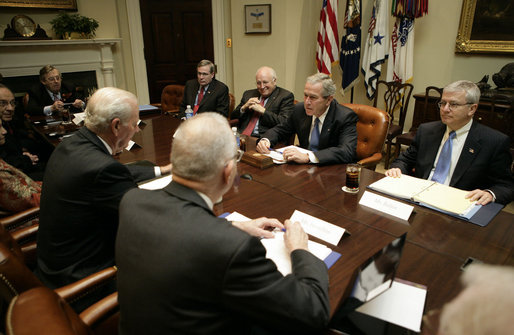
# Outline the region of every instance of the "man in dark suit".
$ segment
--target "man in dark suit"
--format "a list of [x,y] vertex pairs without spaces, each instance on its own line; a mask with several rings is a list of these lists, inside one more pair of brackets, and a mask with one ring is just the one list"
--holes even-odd
[[256,73],[256,81],[257,89],[248,90],[244,92],[240,103],[236,108],[231,115],[231,119],[239,119],[238,130],[241,134],[249,136],[261,137],[266,131],[284,121],[291,115],[294,105],[294,97],[292,93],[276,85],[276,72],[272,68],[264,66],[258,69]]
[[211,111],[219,113],[228,118],[229,102],[228,87],[223,83],[215,79],[214,80],[215,71],[214,64],[208,60],[201,60],[197,66],[197,79],[193,79],[186,82],[184,92],[183,100],[179,109],[180,117],[185,117],[185,110],[188,104],[193,110],[194,114]]
[[132,93],[116,88],[109,87],[98,90],[91,98],[86,111],[85,126],[81,128],[72,136],[63,140],[55,149],[49,160],[44,178],[40,209],[40,223],[37,241],[37,265],[36,274],[46,285],[52,288],[63,286],[114,264],[114,244],[118,223],[118,206],[123,195],[127,190],[137,187],[136,183],[170,171],[172,167],[125,166],[111,156],[123,151],[134,134],[138,131],[139,112],[137,99]]
[[327,74],[318,73],[307,78],[304,91],[304,103],[299,103],[295,105],[292,115],[284,122],[267,131],[257,145],[257,151],[268,154],[270,148],[280,142],[287,142],[294,134],[298,136],[300,147],[311,151],[308,153],[304,153],[294,148],[286,149],[283,153],[284,159],[288,162],[330,164],[350,163],[355,161],[356,154],[357,138],[356,124],[359,117],[350,109],[339,104],[334,98],[336,88],[331,78]]
[[47,65],[40,69],[40,84],[28,90],[29,100],[28,99],[27,112],[31,115],[51,115],[55,112],[58,111],[62,112],[65,107],[64,103],[71,103],[70,108],[70,112],[81,112],[85,106],[85,103],[81,100],[77,98],[75,87],[70,83],[63,82],[60,71],[52,65]]
[[[416,137],[410,147],[393,162],[390,170],[386,171],[386,175],[396,177],[403,173],[408,174],[414,169],[414,175],[419,178],[435,180],[446,185],[465,190],[470,190],[467,197],[479,204],[486,204],[492,201],[507,204],[513,200],[514,194],[514,184],[510,168],[512,158],[509,151],[510,141],[508,136],[474,121],[473,116],[477,108],[480,97],[480,92],[477,86],[471,82],[462,80],[453,83],[445,87],[439,104],[441,120],[420,125],[416,133]],[[444,174],[439,173],[443,168]]]
[[[120,205],[120,223],[116,243],[116,261],[118,268],[118,288],[120,308],[120,334],[250,334],[254,326],[279,334],[290,333],[315,333],[326,327],[329,318],[328,283],[327,269],[324,263],[307,250],[307,236],[299,223],[286,220],[283,225],[275,219],[262,218],[244,222],[230,222],[213,215],[213,205],[231,188],[237,173],[237,162],[243,152],[236,150],[235,140],[226,119],[214,113],[204,113],[186,121],[176,131],[172,145],[173,181],[162,190],[130,190],[123,198]],[[258,237],[274,237],[269,228],[285,228],[285,243],[290,253],[292,264],[292,274],[283,276],[272,261],[266,258],[266,252]]]

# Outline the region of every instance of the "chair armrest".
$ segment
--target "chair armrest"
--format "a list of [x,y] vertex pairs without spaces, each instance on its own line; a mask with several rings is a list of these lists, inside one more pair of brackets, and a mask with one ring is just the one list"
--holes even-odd
[[371,156],[363,159],[357,162],[358,163],[362,165],[363,167],[370,168],[374,169],[379,162],[380,162],[382,158],[382,154],[380,153],[376,153]]
[[37,235],[39,224],[34,224],[34,225],[26,227],[21,228],[11,232],[10,233],[12,237],[17,243],[20,247],[24,257],[25,263],[29,269],[34,269],[36,265],[37,255]]
[[17,227],[38,217],[40,209],[39,207],[35,207],[16,213],[6,217],[0,218],[0,224],[7,230],[11,230]]
[[119,310],[118,297],[118,292],[115,292],[100,300],[83,311],[79,315],[82,321],[91,328],[95,328],[95,326],[103,321],[108,318]]
[[96,290],[102,287],[106,284],[111,282],[115,280],[117,272],[117,268],[114,266],[110,267],[90,275],[82,279],[75,282],[59,288],[55,289],[56,293],[69,303],[73,302],[75,300],[96,292]]

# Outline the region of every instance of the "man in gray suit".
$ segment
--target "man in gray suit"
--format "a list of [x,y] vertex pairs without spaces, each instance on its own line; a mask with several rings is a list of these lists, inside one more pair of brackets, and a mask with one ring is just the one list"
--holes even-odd
[[236,108],[231,115],[231,119],[239,119],[239,124],[238,129],[240,133],[250,136],[260,137],[269,129],[284,121],[291,115],[294,105],[294,97],[292,93],[285,89],[278,87],[276,83],[277,79],[275,70],[269,67],[265,66],[258,69],[256,73],[256,82],[257,88],[245,91],[240,103]]
[[[237,162],[242,152],[236,150],[236,142],[226,119],[216,113],[203,113],[184,122],[175,133],[171,155],[173,181],[163,189],[152,191],[136,189],[130,191],[124,196],[120,205],[120,221],[116,244],[116,260],[118,268],[118,288],[121,313],[120,334],[248,334],[257,326],[276,333],[313,333],[326,327],[329,318],[328,281],[327,269],[324,263],[307,250],[307,236],[299,223],[286,220],[283,225],[275,219],[262,218],[245,222],[230,222],[213,215],[213,206],[231,187],[237,172]],[[265,257],[266,252],[258,237],[273,237],[270,228],[285,228],[285,242],[290,253],[293,272],[285,277],[278,271],[274,263]]]

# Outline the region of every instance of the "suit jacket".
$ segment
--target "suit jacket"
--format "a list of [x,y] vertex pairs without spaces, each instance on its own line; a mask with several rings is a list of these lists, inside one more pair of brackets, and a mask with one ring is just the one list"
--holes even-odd
[[40,223],[37,240],[38,248],[37,252],[38,256],[36,274],[48,286],[53,288],[68,284],[107,267],[114,265],[114,241],[118,223],[118,209],[120,200],[126,191],[137,186],[136,182],[156,176],[153,167],[144,166],[125,166],[111,156],[97,135],[83,126],[76,134],[66,139],[56,147],[48,162],[43,184],[40,209]]
[[[350,109],[341,105],[334,99],[331,103],[320,132],[319,146],[319,150],[313,154],[319,159],[319,164],[325,164],[350,163],[355,161],[356,157],[357,136],[356,125],[359,117]],[[272,147],[279,142],[287,142],[292,135],[297,134],[299,139],[300,147],[307,149],[309,145],[310,128],[312,123],[312,116],[308,116],[305,111],[303,102],[295,105],[292,115],[284,122],[267,131],[262,137],[267,138],[270,142]]]
[[[44,115],[43,109],[46,106],[52,105],[54,102],[43,84],[39,83],[39,84],[35,86],[28,90],[29,98],[26,112],[30,115]],[[66,103],[74,102],[77,98],[76,90],[74,85],[63,81],[61,84],[60,94],[61,92],[61,100]],[[82,111],[72,106],[70,108],[70,112],[80,112]]]
[[328,277],[325,264],[305,250],[297,250],[292,253],[293,274],[283,277],[271,260],[265,258],[265,250],[259,240],[232,226],[229,222],[214,215],[196,191],[175,182],[171,183],[162,190],[151,191],[135,189],[127,192],[120,203],[120,224],[116,241],[116,261],[118,268],[118,288],[121,316],[119,334],[248,334],[252,324],[284,333],[289,330],[297,333],[310,332],[325,328],[329,318]]
[[[258,130],[260,137],[269,129],[286,120],[292,113],[294,105],[294,97],[292,93],[280,87],[276,87],[269,97],[264,106],[266,111],[260,116],[259,121]],[[231,115],[231,119],[239,119],[239,132],[243,132],[253,115],[253,111],[251,110],[241,111],[242,106],[251,98],[255,97],[259,98],[261,93],[256,89],[255,89],[245,91],[240,103],[236,108]]]
[[[226,117],[228,117],[229,103],[228,87],[223,83],[215,79],[213,79],[209,85],[207,91],[204,95],[198,109],[197,113],[208,112],[216,112],[221,114]],[[184,96],[181,105],[179,109],[180,117],[184,117],[187,105],[189,105],[193,108],[199,88],[199,84],[196,78],[191,80],[187,81],[184,90]]]
[[[496,194],[496,202],[507,204],[514,199],[514,184],[510,168],[512,158],[509,150],[510,140],[508,136],[481,124],[473,121],[465,143],[450,181],[450,186],[465,190],[483,189],[489,189]],[[415,168],[415,177],[427,179],[432,169],[442,139],[446,129],[446,125],[439,121],[422,124],[417,130],[415,139],[409,148],[398,157],[390,166],[402,169],[402,173],[408,174]]]

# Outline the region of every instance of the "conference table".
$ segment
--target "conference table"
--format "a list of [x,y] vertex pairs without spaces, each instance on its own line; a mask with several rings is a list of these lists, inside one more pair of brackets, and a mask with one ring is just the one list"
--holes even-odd
[[[277,218],[282,222],[298,210],[341,227],[347,231],[335,247],[310,235],[310,239],[324,244],[341,254],[340,259],[328,270],[330,279],[329,294],[332,314],[336,311],[353,272],[360,264],[401,234],[407,233],[405,247],[396,277],[428,287],[424,312],[442,308],[444,304],[456,296],[461,289],[459,278],[462,273],[461,267],[468,257],[490,264],[514,265],[514,215],[502,211],[484,228],[439,212],[416,205],[413,212],[407,221],[379,212],[358,203],[364,192],[377,193],[365,187],[384,175],[367,169],[362,169],[359,192],[355,194],[344,193],[341,189],[345,182],[345,165],[325,166],[286,164],[262,169],[240,162],[238,166],[239,174],[249,174],[252,180],[237,177],[232,188],[223,196],[223,201],[213,207],[216,215],[236,211],[250,218],[267,217]],[[159,165],[168,164],[173,134],[181,122],[174,115],[150,115],[143,118],[142,130],[132,138],[139,145],[129,151],[125,151],[116,157],[123,163],[147,160]],[[428,333],[425,327],[421,333]]]

